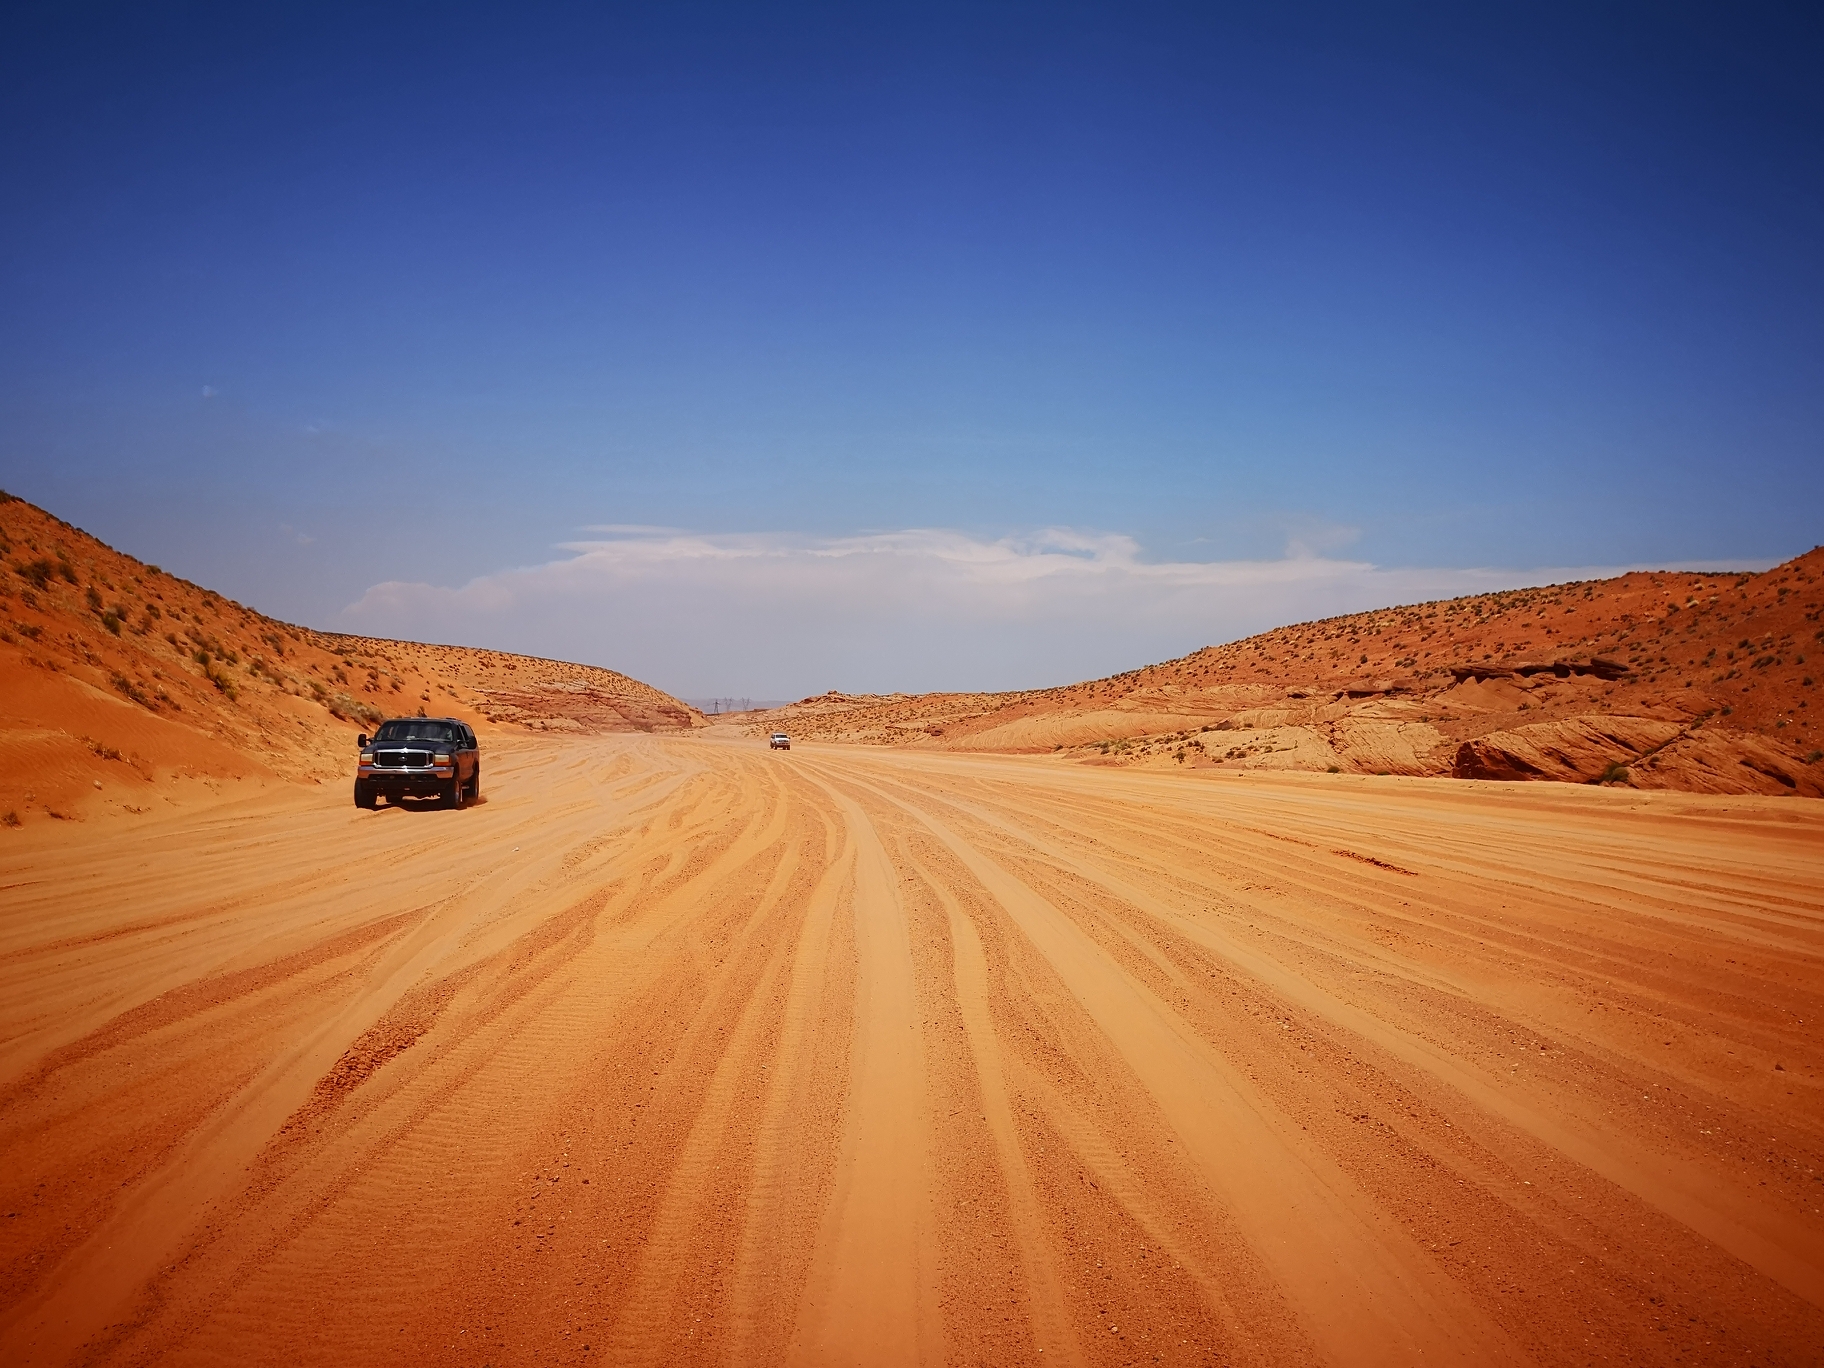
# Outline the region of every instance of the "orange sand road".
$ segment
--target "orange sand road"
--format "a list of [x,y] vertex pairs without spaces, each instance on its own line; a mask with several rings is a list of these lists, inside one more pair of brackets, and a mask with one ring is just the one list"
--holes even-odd
[[1824,804],[1449,781],[1115,772],[1030,760],[629,736],[494,744],[485,803],[462,812],[358,812],[331,791],[276,786],[173,815],[0,832],[0,1354],[7,1362],[350,1363],[1411,1363],[1817,1362],[1824,1326]]

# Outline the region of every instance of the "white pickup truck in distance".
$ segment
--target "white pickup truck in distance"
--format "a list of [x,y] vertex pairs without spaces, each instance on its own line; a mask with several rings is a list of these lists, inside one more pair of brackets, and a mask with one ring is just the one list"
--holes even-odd
[[789,750],[791,746],[790,737],[784,732],[774,732],[769,738],[769,748],[777,750],[781,749]]

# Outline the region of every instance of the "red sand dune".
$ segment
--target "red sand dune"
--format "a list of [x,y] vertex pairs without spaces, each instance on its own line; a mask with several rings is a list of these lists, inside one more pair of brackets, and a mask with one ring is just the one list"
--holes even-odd
[[1762,574],[1635,573],[1612,579],[1406,606],[1292,626],[1103,680],[1017,693],[814,697],[752,719],[754,733],[778,727],[808,738],[935,749],[1059,754],[1100,764],[1157,764],[1612,783],[1703,792],[1824,795],[1824,720],[1810,706],[1824,661],[1824,558],[1824,547]]
[[380,640],[320,632],[277,621],[115,551],[22,499],[0,500],[0,820],[27,822],[102,812],[137,812],[187,789],[277,778],[324,782],[347,774],[354,734],[382,716],[420,713],[461,717],[486,730],[494,723],[557,731],[665,730],[705,725],[695,708],[611,670],[484,650]]

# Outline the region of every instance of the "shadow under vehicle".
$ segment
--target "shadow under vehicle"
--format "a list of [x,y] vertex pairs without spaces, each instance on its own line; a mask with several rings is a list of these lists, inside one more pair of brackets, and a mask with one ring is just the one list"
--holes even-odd
[[359,738],[360,754],[354,788],[355,806],[373,810],[383,798],[389,805],[399,805],[406,799],[434,799],[445,808],[457,808],[480,797],[481,776],[478,745],[473,729],[458,719],[417,717],[386,720],[371,740],[364,732]]

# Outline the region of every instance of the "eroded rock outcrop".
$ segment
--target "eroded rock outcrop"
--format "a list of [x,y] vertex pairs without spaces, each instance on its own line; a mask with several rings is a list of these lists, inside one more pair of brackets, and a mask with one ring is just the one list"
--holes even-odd
[[1813,797],[1824,796],[1824,782],[1820,782],[1815,765],[1807,765],[1752,736],[1705,727],[1688,733],[1630,767],[1630,781],[1635,787],[1721,794],[1794,794]]
[[1507,780],[1555,780],[1573,782],[1626,782],[1634,786],[1721,794],[1788,793],[1821,796],[1824,790],[1813,769],[1757,738],[1733,731],[1684,726],[1660,719],[1602,716],[1585,716],[1495,732],[1461,744],[1451,773],[1460,778]]
[[1357,771],[1378,774],[1424,775],[1447,771],[1450,759],[1448,738],[1429,724],[1364,718],[1353,718],[1335,724],[1331,731],[1331,744],[1346,765]]
[[1459,747],[1452,772],[1457,778],[1521,780],[1545,779],[1572,782],[1596,782],[1617,767],[1625,767],[1678,738],[1685,729],[1676,723],[1646,718],[1599,716],[1584,716],[1494,732],[1465,742]]

